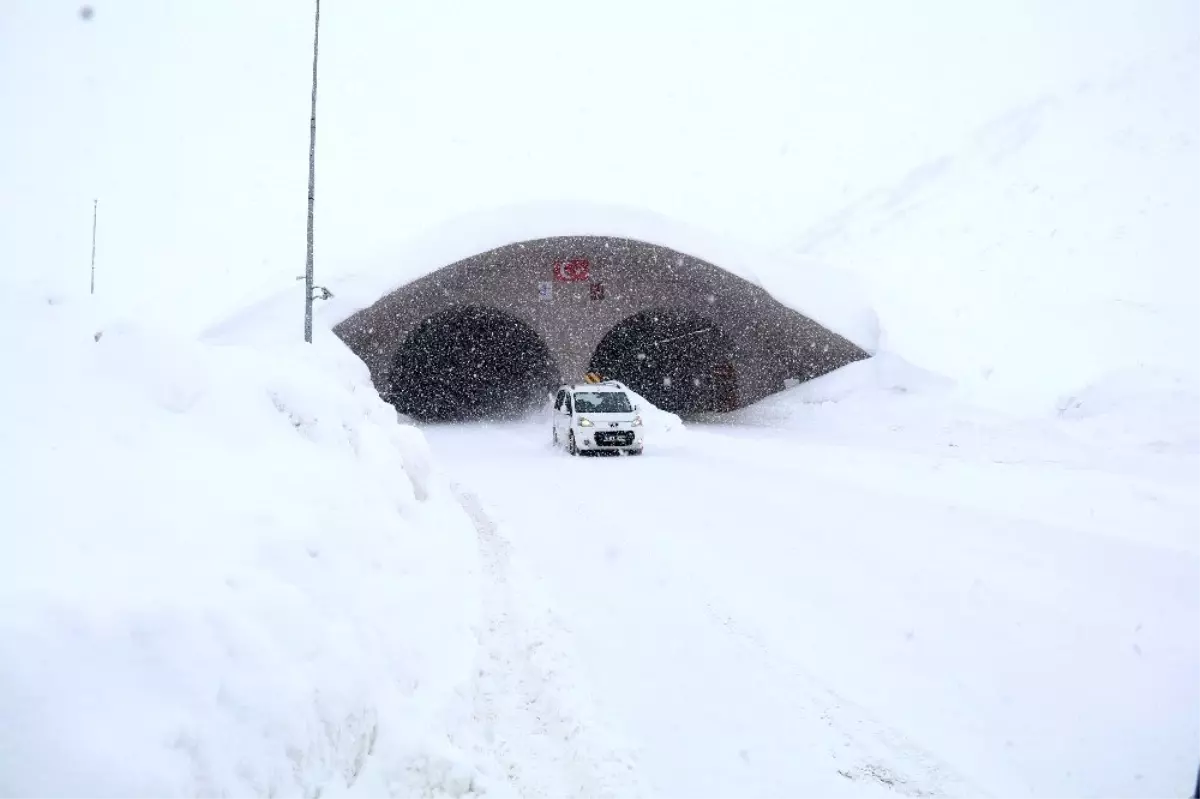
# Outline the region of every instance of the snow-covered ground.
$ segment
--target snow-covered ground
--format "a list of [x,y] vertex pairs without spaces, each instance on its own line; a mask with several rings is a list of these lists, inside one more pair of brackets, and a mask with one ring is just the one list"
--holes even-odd
[[379,795],[1177,795],[1187,787],[1195,757],[1198,653],[1197,422],[1184,406],[1162,405],[1151,430],[1114,387],[1057,420],[1022,421],[959,405],[946,382],[884,355],[714,422],[682,426],[669,414],[651,414],[644,458],[571,458],[549,447],[546,422],[410,429],[370,391],[363,367],[325,333],[312,349],[278,342],[281,319],[202,343],[91,316],[84,302],[11,290],[3,294],[5,340],[37,342],[14,350],[8,364],[22,390],[6,392],[3,419],[5,533],[0,546],[0,793]]
[[[570,458],[550,448],[546,423],[434,427],[425,432],[452,472],[477,489],[515,550],[546,578],[600,712],[626,731],[648,783],[663,796],[845,795],[1180,796],[1194,778],[1200,726],[1200,641],[1197,452],[1096,442],[1065,422],[1025,422],[957,405],[948,392],[895,364],[883,382],[865,365],[793,390],[718,424],[698,424],[649,440],[644,458]],[[1199,427],[1193,415],[1175,415],[1172,440],[1194,440]]]

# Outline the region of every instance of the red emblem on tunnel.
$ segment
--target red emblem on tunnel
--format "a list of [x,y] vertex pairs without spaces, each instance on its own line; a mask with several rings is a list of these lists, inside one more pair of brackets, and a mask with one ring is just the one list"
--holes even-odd
[[567,282],[586,281],[590,278],[590,263],[585,257],[555,261],[553,266],[554,280]]

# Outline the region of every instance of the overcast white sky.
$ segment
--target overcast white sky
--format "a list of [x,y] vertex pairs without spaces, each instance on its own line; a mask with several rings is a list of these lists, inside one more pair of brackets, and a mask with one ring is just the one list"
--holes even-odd
[[[341,265],[384,255],[406,236],[467,210],[521,201],[572,198],[639,206],[765,246],[781,245],[858,193],[950,148],[980,122],[1043,93],[1200,36],[1200,12],[1194,0],[922,0],[903,4],[881,0],[647,0],[598,4],[462,2],[416,3],[326,0],[323,9],[318,148],[318,259]],[[311,4],[279,0],[98,0],[91,22],[80,20],[77,2],[6,0],[0,10],[0,254],[5,272],[86,286],[92,197],[101,198],[100,259],[104,291],[188,307],[200,296],[286,282],[303,271],[311,33]]]

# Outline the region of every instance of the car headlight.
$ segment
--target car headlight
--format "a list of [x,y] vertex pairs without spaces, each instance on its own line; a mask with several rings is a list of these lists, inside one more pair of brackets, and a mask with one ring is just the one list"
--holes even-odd
[[590,420],[585,417],[579,417],[578,423],[580,427],[590,427],[594,425]]
[[642,417],[639,415],[634,417],[633,424],[634,427],[638,427],[643,425]]

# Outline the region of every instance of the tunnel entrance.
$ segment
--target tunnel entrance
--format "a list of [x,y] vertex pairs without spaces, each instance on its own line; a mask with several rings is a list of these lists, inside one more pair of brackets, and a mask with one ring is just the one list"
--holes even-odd
[[[471,253],[468,246],[454,263],[412,262],[402,268],[406,275],[422,275],[389,291],[335,324],[334,331],[364,363],[381,395],[412,416],[431,420],[514,415],[525,405],[543,401],[541,390],[559,380],[578,381],[591,369],[626,381],[662,406],[686,414],[741,408],[783,389],[788,379],[812,379],[870,355],[854,342],[778,301],[761,287],[695,254],[635,238],[579,234],[502,241],[492,249]],[[506,216],[461,237],[444,239],[450,250],[497,235]],[[366,276],[361,288],[342,295],[365,299],[378,290],[377,276]],[[547,220],[529,219],[530,229],[537,229]]]
[[590,369],[606,378],[620,380],[659,408],[683,414],[731,410],[739,406],[732,348],[724,331],[712,321],[700,315],[684,311],[658,309],[630,316],[615,326],[602,338],[591,360]]
[[446,310],[423,320],[405,340],[395,355],[389,377],[389,400],[400,412],[422,421],[462,421],[519,417],[543,403],[549,390],[558,383],[557,369],[548,347],[528,324],[504,312],[486,306],[470,305]]

